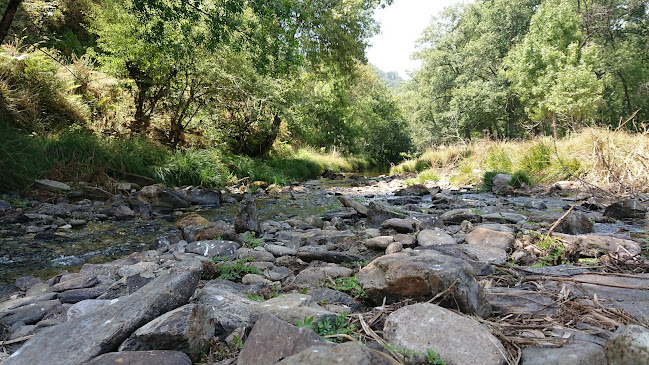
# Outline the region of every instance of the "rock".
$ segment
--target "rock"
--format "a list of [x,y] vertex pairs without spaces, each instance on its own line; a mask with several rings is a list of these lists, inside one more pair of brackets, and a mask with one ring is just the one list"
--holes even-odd
[[444,228],[444,223],[440,216],[431,214],[427,214],[423,215],[421,214],[410,217],[415,220],[419,223],[419,229],[423,230],[425,229]]
[[393,218],[405,218],[407,217],[406,213],[383,202],[377,201],[373,201],[369,204],[369,208],[367,214],[367,223],[368,227],[378,228],[382,222],[388,219]]
[[418,233],[417,238],[418,245],[424,247],[436,245],[447,244],[457,244],[454,238],[444,231],[438,228],[434,229],[425,229]]
[[323,219],[326,221],[331,221],[337,218],[344,220],[349,219],[356,220],[359,218],[358,213],[356,209],[349,207],[340,209],[330,210],[324,213]]
[[189,193],[189,197],[191,204],[204,206],[209,207],[219,207],[221,199],[221,192],[217,190],[207,189],[194,189]]
[[554,236],[558,237],[565,241],[574,250],[584,257],[598,257],[605,254],[613,253],[618,254],[622,258],[638,255],[641,253],[641,245],[634,241],[610,236],[598,235],[568,235],[555,233]]
[[115,208],[112,213],[117,220],[126,220],[131,219],[135,217],[135,213],[130,207],[125,204],[121,204]]
[[329,344],[310,329],[294,326],[284,321],[269,313],[264,313],[255,324],[242,349],[237,361],[237,365],[271,365],[290,356],[298,353],[312,346],[319,345],[326,346]]
[[605,348],[606,359],[609,365],[646,365],[649,361],[649,329],[636,325],[628,325],[619,327],[607,342]]
[[151,272],[155,271],[158,267],[157,263],[151,262],[147,262],[143,261],[132,265],[127,265],[121,266],[118,270],[118,274],[122,277],[129,277],[145,272],[149,271]]
[[293,248],[274,244],[267,244],[263,247],[274,256],[279,257],[287,255],[295,255],[297,254],[297,250]]
[[547,209],[547,205],[542,201],[538,200],[529,200],[531,201],[527,201],[524,205],[524,208],[529,209],[543,210]]
[[188,356],[181,352],[175,351],[169,351],[163,350],[161,351],[137,351],[117,352],[107,353],[97,357],[88,362],[84,363],[84,365],[168,365],[192,365],[192,361]]
[[[350,237],[354,237],[356,235],[350,231],[324,230],[314,232],[310,233],[306,243],[310,246],[329,246],[337,244],[342,242]],[[291,241],[289,244],[293,242]]]
[[403,244],[400,242],[391,242],[385,250],[385,254],[387,255],[403,251]]
[[221,339],[223,339],[235,330],[239,328],[250,329],[258,316],[253,312],[259,303],[248,298],[245,294],[247,286],[222,280],[211,280],[205,284],[203,288],[196,292],[196,303],[201,311],[205,311],[206,316],[213,325],[215,329],[215,336]]
[[366,217],[369,208],[359,203],[344,195],[340,195],[336,198],[346,207],[352,208],[362,217]]
[[297,293],[289,293],[258,303],[254,310],[256,314],[260,315],[263,313],[270,313],[279,318],[289,323],[295,323],[313,317],[313,324],[325,318],[333,319],[335,314],[319,306],[313,301],[311,296]]
[[557,190],[562,191],[579,190],[582,186],[581,182],[577,181],[558,181],[553,184],[553,188]]
[[188,242],[194,241],[219,239],[233,241],[243,245],[243,239],[235,232],[234,227],[223,221],[217,221],[210,224],[210,226],[202,228],[195,230],[193,237],[187,237]]
[[644,218],[647,212],[647,207],[639,201],[635,199],[628,199],[621,201],[617,202],[610,205],[605,209],[604,215],[614,218]]
[[513,193],[513,187],[509,183],[512,179],[513,176],[508,174],[498,174],[493,177],[492,182],[492,192],[496,194],[504,195]]
[[390,244],[390,243],[394,242],[394,238],[391,236],[377,236],[379,237],[374,237],[367,240],[366,240],[364,244],[367,248],[385,250]]
[[536,291],[515,288],[497,287],[493,287],[485,289],[485,293],[492,307],[492,311],[496,314],[502,315],[506,314],[523,315],[531,315],[534,317],[542,318],[545,316],[551,316],[555,314],[560,307],[553,298]]
[[447,212],[441,215],[442,221],[447,225],[455,224],[459,224],[466,220],[472,223],[479,223],[482,221],[482,217],[476,213],[469,209],[456,209]]
[[15,284],[15,285],[18,289],[22,291],[26,291],[28,290],[35,285],[42,282],[42,280],[38,278],[32,277],[34,276],[27,276],[16,279]]
[[272,286],[273,282],[260,275],[256,274],[247,274],[242,277],[242,284],[247,285],[253,285]]
[[205,311],[199,311],[195,304],[187,304],[162,315],[141,327],[119,346],[119,351],[167,350],[173,350],[182,352],[188,355],[193,361],[198,362],[209,346],[208,342],[214,334],[214,328],[207,317]]
[[464,245],[457,245],[457,248],[468,255],[474,260],[479,262],[483,262],[491,264],[504,264],[508,260],[509,256],[505,250],[499,247],[488,246],[482,245],[475,245],[468,244]]
[[585,213],[577,211],[573,211],[556,227],[555,231],[558,232],[573,235],[588,233],[593,232],[594,226],[590,219]]
[[416,220],[409,218],[402,219],[400,218],[391,218],[382,222],[380,226],[384,229],[393,230],[399,233],[412,233],[418,230],[418,223]]
[[307,294],[311,296],[313,301],[317,303],[336,304],[344,306],[348,308],[347,313],[353,312],[357,312],[362,310],[361,306],[355,302],[354,298],[349,295],[345,293],[328,288],[321,287],[321,288],[310,289]]
[[0,199],[0,213],[3,213],[8,211],[12,209],[12,208],[11,204],[4,200]]
[[194,241],[194,236],[199,229],[211,226],[210,225],[210,222],[203,217],[195,213],[192,213],[176,222],[175,227],[180,230],[182,238],[188,242]]
[[394,238],[395,242],[399,242],[400,243],[405,247],[415,247],[417,243],[417,238],[411,235],[401,234],[397,234],[392,236]]
[[138,195],[138,200],[143,202],[152,206],[170,209],[188,208],[191,204],[188,197],[182,193],[173,191],[169,189],[163,189],[154,185],[150,185],[142,188]]
[[431,194],[430,190],[424,185],[422,184],[415,184],[396,191],[394,194],[396,196],[423,196]]
[[2,364],[4,365],[31,364],[80,364],[115,348],[135,330],[160,315],[186,303],[196,287],[200,278],[200,263],[180,262],[178,267],[172,268],[138,291],[136,295],[121,298],[113,301],[102,310],[40,331]]
[[298,252],[297,257],[306,262],[310,262],[315,260],[327,262],[332,263],[350,263],[356,261],[361,261],[360,257],[346,253],[342,252],[330,251],[319,249],[314,249],[303,247]]
[[387,303],[393,303],[407,297],[411,297],[417,300],[427,300],[451,286],[458,279],[451,299],[446,305],[457,305],[462,312],[486,318],[491,315],[491,308],[484,295],[482,288],[475,280],[473,270],[469,264],[462,260],[445,255],[432,250],[414,250],[384,256],[377,258],[359,272],[356,277],[358,282],[374,304],[380,305],[385,297]]
[[277,363],[277,365],[331,365],[338,364],[345,365],[349,364],[360,365],[388,365],[393,364],[379,355],[377,355],[365,347],[353,342],[347,342],[333,347],[325,346],[313,346],[297,354],[287,358]]
[[[403,307],[390,314],[385,321],[384,332],[384,337],[390,345],[422,353],[413,360],[425,360],[427,348],[433,350],[439,355],[440,359],[450,364],[477,365],[501,365],[506,363],[505,356],[506,352],[501,342],[485,328],[475,321],[433,304],[420,303]],[[406,363],[415,363],[412,360]]]
[[288,277],[292,274],[292,272],[289,268],[282,266],[273,266],[272,268],[266,269],[263,272],[264,277],[268,278],[269,280],[276,281],[284,279]]
[[520,214],[505,212],[498,212],[494,213],[490,213],[482,215],[482,222],[506,223],[515,223],[526,220],[528,218],[525,216]]
[[241,247],[237,242],[232,241],[214,240],[207,240],[203,241],[195,241],[189,244],[185,248],[186,252],[198,254],[208,258],[219,257],[234,257],[234,252]]
[[99,279],[93,275],[88,276],[84,275],[69,280],[60,282],[52,286],[52,290],[57,292],[61,292],[74,289],[88,288],[94,286],[99,283]]
[[72,189],[69,185],[56,181],[45,179],[41,179],[39,180],[35,180],[35,187],[39,189],[46,190],[54,192],[66,191],[70,191]]
[[236,233],[242,233],[248,231],[255,232],[258,237],[262,233],[260,224],[256,206],[253,199],[251,195],[247,194],[241,202],[239,206],[238,211],[235,217],[235,221],[234,226]]
[[66,316],[67,320],[72,320],[78,318],[95,311],[104,305],[109,303],[111,300],[101,299],[88,299],[86,300],[80,301],[74,304],[68,308]]
[[327,277],[333,279],[351,277],[353,274],[353,270],[348,268],[335,265],[327,265],[329,266],[315,267],[307,267],[298,274],[294,282],[296,284],[313,284],[327,281]]
[[58,297],[61,303],[69,303],[73,304],[83,300],[89,299],[93,299],[97,298],[106,292],[109,286],[107,285],[102,285],[94,287],[88,288],[73,289],[64,291],[59,293]]
[[548,364],[565,365],[581,364],[588,365],[607,365],[603,346],[597,342],[602,341],[599,337],[588,335],[581,335],[576,337],[572,333],[569,342],[560,347],[550,347],[532,346],[523,348],[521,358],[521,365],[544,365]]
[[515,239],[514,235],[510,233],[494,231],[484,228],[476,228],[465,237],[465,242],[470,245],[480,245],[493,247],[497,247],[505,251],[510,251],[513,247]]
[[61,303],[57,300],[48,300],[27,304],[10,310],[0,311],[0,323],[10,327],[16,323],[21,322],[25,324],[34,324],[40,321],[48,312],[61,305]]

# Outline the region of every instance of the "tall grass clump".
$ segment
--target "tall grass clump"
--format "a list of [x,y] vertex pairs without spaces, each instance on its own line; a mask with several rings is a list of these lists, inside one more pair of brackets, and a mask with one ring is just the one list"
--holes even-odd
[[50,168],[52,164],[51,160],[45,153],[43,140],[37,136],[33,135],[26,135],[4,125],[0,124],[0,171],[2,175],[0,179],[0,192],[5,192],[15,190],[20,190],[29,185],[37,178],[41,172]]
[[170,158],[161,165],[156,168],[156,176],[158,180],[169,186],[193,185],[216,188],[225,186],[233,181],[233,177],[227,167],[222,163],[217,150],[200,150],[191,149],[187,150],[178,150],[173,153]]

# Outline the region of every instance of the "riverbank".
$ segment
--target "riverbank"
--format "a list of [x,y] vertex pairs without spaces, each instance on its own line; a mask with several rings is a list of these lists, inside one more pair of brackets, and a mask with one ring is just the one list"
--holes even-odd
[[549,137],[545,137],[521,141],[500,141],[482,140],[466,144],[462,143],[445,146],[435,146],[429,149],[419,157],[405,161],[391,169],[391,174],[413,172],[418,175],[413,182],[435,181],[446,180],[455,185],[474,184],[481,184],[485,173],[500,172],[512,174],[518,172],[526,176],[535,184],[549,184],[559,180],[579,180],[590,185],[594,189],[604,189],[614,193],[636,193],[649,191],[649,134],[633,134],[601,128],[587,128],[556,141]]
[[[598,365],[622,355],[639,335],[628,334],[647,329],[649,266],[647,258],[647,197],[628,198],[590,193],[580,182],[563,182],[532,190],[508,190],[499,194],[443,184],[408,185],[403,178],[331,175],[327,178],[284,187],[233,188],[220,192],[209,189],[169,189],[152,186],[127,190],[101,203],[68,192],[65,201],[4,209],[1,227],[32,237],[32,246],[50,236],[66,236],[82,228],[76,215],[85,214],[88,225],[98,218],[128,226],[159,219],[172,228],[164,236],[142,244],[135,253],[115,261],[83,264],[78,272],[65,272],[47,279],[20,277],[0,304],[0,319],[5,325],[4,348],[14,355],[2,364],[37,363],[46,357],[49,363],[82,363],[99,356],[93,363],[102,364],[119,358],[149,365],[171,355],[176,363],[243,364],[275,363],[292,355],[281,364],[330,362],[342,353],[363,363],[436,363],[537,364],[565,357]],[[440,318],[440,322],[421,324],[420,317]],[[475,347],[478,338],[488,342]],[[132,236],[136,228],[123,232]]]

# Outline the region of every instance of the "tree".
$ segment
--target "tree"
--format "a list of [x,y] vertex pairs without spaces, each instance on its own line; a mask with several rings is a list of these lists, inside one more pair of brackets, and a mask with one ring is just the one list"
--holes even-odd
[[532,18],[528,34],[508,55],[506,61],[508,79],[512,82],[512,88],[521,98],[531,118],[538,121],[551,117],[554,137],[558,139],[558,117],[570,120],[572,126],[584,119],[594,115],[603,91],[603,83],[595,74],[595,64],[598,48],[587,43],[582,32],[582,23],[574,2],[565,0],[547,0],[539,8]]
[[14,18],[16,12],[19,6],[22,2],[22,0],[9,0],[3,16],[0,22],[0,44],[2,44],[8,33]]
[[[217,100],[214,94],[226,89],[210,83],[212,90],[197,92],[196,88],[183,84],[191,80],[195,83],[200,80],[199,72],[209,72],[218,64],[209,65],[212,54],[220,52],[225,57],[227,52],[246,55],[242,62],[252,65],[252,71],[264,77],[288,79],[294,76],[306,65],[328,64],[338,72],[348,72],[356,62],[364,60],[364,49],[367,37],[377,30],[371,15],[373,9],[381,4],[381,0],[326,0],[314,1],[288,0],[276,2],[257,1],[191,1],[173,0],[162,2],[151,0],[107,0],[96,12],[94,30],[99,36],[98,44],[103,52],[98,58],[116,74],[131,78],[135,85],[135,113],[132,125],[133,132],[144,134],[149,130],[151,119],[164,103],[166,109],[173,106],[170,96],[196,99],[197,95]],[[187,126],[187,121],[178,122],[178,117],[187,118],[198,115],[198,111],[192,112],[172,112],[172,126]],[[183,109],[190,104],[186,101],[176,105]],[[198,102],[195,106],[206,107],[208,102]],[[180,135],[176,129],[171,140]]]

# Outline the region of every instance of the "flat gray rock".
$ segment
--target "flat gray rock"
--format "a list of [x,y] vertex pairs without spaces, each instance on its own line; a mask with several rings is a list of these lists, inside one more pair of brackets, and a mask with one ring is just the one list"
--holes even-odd
[[2,365],[37,364],[62,365],[81,364],[114,349],[138,328],[162,314],[186,303],[198,284],[201,272],[201,264],[197,261],[194,263],[182,262],[176,267],[161,275],[133,295],[115,300],[100,311],[45,329],[37,334],[6,360]]
[[221,240],[205,240],[201,241],[196,241],[192,242],[185,247],[185,252],[193,253],[211,258],[214,257],[233,257],[236,250],[240,248],[240,246],[237,242]]
[[425,247],[437,245],[452,244],[456,244],[455,239],[450,235],[444,231],[438,228],[433,229],[425,229],[419,232],[417,236],[417,241],[420,246]]
[[318,345],[329,346],[329,344],[312,330],[307,328],[297,327],[284,321],[269,313],[264,313],[255,324],[247,339],[241,352],[238,357],[237,365],[271,365],[290,356],[298,353],[312,346]]
[[377,355],[365,347],[353,342],[347,342],[333,347],[325,346],[313,346],[297,354],[287,358],[277,363],[277,365],[333,365],[337,364],[346,365],[352,364],[357,365],[389,365],[393,364],[379,355]]
[[498,339],[490,333],[488,329],[472,319],[458,314],[433,304],[421,303],[403,307],[390,314],[385,321],[384,332],[384,337],[387,342],[396,348],[400,347],[424,354],[418,355],[406,363],[423,363],[415,361],[425,360],[427,348],[433,350],[448,364],[477,365],[502,365],[506,363],[505,355],[506,351]]

